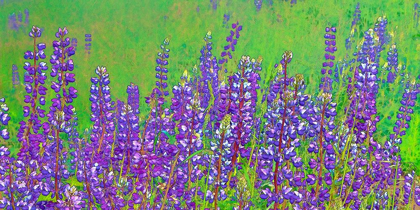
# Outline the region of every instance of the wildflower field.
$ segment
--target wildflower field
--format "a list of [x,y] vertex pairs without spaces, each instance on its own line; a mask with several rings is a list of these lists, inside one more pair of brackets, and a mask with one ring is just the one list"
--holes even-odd
[[149,0],[84,0],[64,1],[0,0],[0,209],[90,209],[160,209],[222,209],[420,209],[420,113],[418,96],[420,89],[420,1],[408,0],[373,1],[305,0],[206,0],[199,1]]

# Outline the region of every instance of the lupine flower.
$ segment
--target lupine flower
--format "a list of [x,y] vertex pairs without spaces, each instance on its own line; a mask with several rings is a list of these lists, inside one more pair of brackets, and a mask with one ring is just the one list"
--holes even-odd
[[133,147],[134,142],[138,143],[139,137],[139,131],[138,118],[133,109],[129,104],[118,101],[117,104],[117,125],[118,130],[116,140],[114,144],[115,149],[114,150],[113,162],[118,170],[119,177],[128,174],[131,168],[131,160],[132,162],[134,152]]
[[[173,128],[174,124],[170,122],[169,118],[166,115],[169,114],[168,109],[165,110],[162,106],[165,101],[164,97],[169,95],[169,92],[166,90],[167,86],[167,75],[168,71],[167,67],[168,63],[169,53],[170,50],[166,47],[169,45],[169,38],[165,38],[163,42],[160,47],[162,51],[158,53],[158,57],[156,60],[157,65],[155,69],[157,73],[155,77],[159,80],[156,83],[156,87],[153,91],[153,95],[154,93],[158,99],[159,103],[155,104],[158,105],[152,110],[155,112],[152,116],[152,120],[148,124],[152,124],[151,129],[155,129],[153,139],[157,137],[158,143],[154,147],[158,148],[169,138],[165,133],[160,131],[166,130],[165,131],[173,135]],[[163,115],[165,114],[165,118]]]
[[14,87],[20,84],[20,81],[18,69],[16,65],[13,65],[12,68],[12,75],[13,87],[16,88]]
[[[295,202],[295,195],[301,195],[296,191],[290,191],[288,185],[281,187],[285,183],[293,183],[293,174],[291,170],[290,161],[296,169],[302,167],[301,158],[296,155],[295,149],[301,145],[297,136],[305,134],[305,128],[298,118],[299,114],[307,112],[303,108],[306,101],[309,97],[301,94],[304,89],[303,76],[298,74],[295,78],[287,78],[287,64],[291,61],[292,53],[286,50],[280,65],[276,64],[277,74],[274,81],[271,85],[269,94],[267,96],[267,112],[263,115],[267,120],[266,125],[265,138],[262,143],[269,146],[262,147],[258,153],[260,156],[258,163],[258,171],[259,177],[263,180],[269,180],[274,182],[274,191],[263,191],[260,196],[268,201],[267,205],[272,204],[270,203],[275,201],[274,208],[278,208],[279,204],[283,203],[287,200],[292,203]],[[271,170],[275,164],[274,172]],[[294,87],[293,91],[288,87]]]
[[10,138],[9,133],[6,127],[4,126],[7,126],[9,121],[10,121],[10,117],[8,114],[9,109],[6,103],[4,98],[0,98],[0,133],[1,131],[0,135],[4,140],[8,140]]
[[[358,53],[358,61],[361,63],[358,69],[356,69],[355,74],[356,83],[354,87],[358,90],[353,98],[350,107],[352,111],[348,118],[347,122],[350,129],[355,128],[357,143],[362,143],[368,137],[366,131],[370,131],[370,138],[376,129],[376,123],[379,119],[378,117],[372,118],[376,113],[376,95],[378,87],[377,81],[378,65],[375,61],[377,52],[375,47],[375,43],[373,39],[373,31],[371,30],[365,32],[365,40],[361,49]],[[363,119],[366,122],[359,121]],[[355,117],[357,121],[353,121]],[[368,125],[370,129],[366,129]]]
[[232,23],[232,29],[236,30],[235,31],[231,30],[230,33],[230,34],[226,39],[226,40],[228,43],[228,45],[224,46],[224,50],[221,54],[222,59],[219,59],[219,64],[227,63],[229,59],[232,59],[232,54],[235,50],[235,47],[237,43],[237,41],[240,36],[239,32],[242,30],[242,25],[239,25],[238,21],[237,23]]
[[91,40],[91,36],[92,38],[91,34],[85,34],[85,43],[86,41],[85,48],[85,53],[86,51],[89,55],[91,51],[90,52],[91,48],[91,42],[90,44]]
[[354,43],[354,34],[358,34],[357,27],[356,27],[360,19],[361,15],[360,6],[359,2],[358,2],[355,8],[355,10],[353,14],[353,18],[351,27],[351,31],[350,36],[346,39],[346,43],[345,45],[347,50],[350,50],[351,48],[352,43]]
[[17,16],[18,18],[17,19],[20,25],[22,25],[23,15],[21,11],[20,10]]
[[77,38],[72,38],[71,42],[71,46],[75,48],[74,49],[76,52],[77,42],[78,44]]
[[[335,168],[336,158],[336,154],[333,148],[334,143],[336,143],[338,138],[333,132],[334,128],[335,128],[334,121],[336,114],[336,109],[337,103],[332,102],[331,93],[324,93],[314,101],[309,102],[306,117],[309,123],[307,138],[310,142],[308,152],[318,154],[315,160],[311,158],[310,167],[317,170],[317,179],[315,193],[316,199],[319,199],[318,202],[323,203],[327,198],[321,196],[322,194],[324,172],[323,167],[328,170],[332,170]],[[328,184],[327,179],[326,182]]]
[[[200,59],[200,67],[201,75],[200,80],[198,86],[198,90],[201,94],[203,98],[200,100],[200,104],[201,108],[207,109],[211,100],[212,100],[211,95],[216,99],[218,96],[219,74],[219,68],[216,57],[212,53],[212,40],[211,42],[212,36],[210,30],[206,35],[204,39],[206,44],[200,51],[201,54]],[[212,92],[210,93],[209,85],[211,85]]]
[[401,139],[406,133],[406,129],[409,129],[409,124],[411,120],[411,116],[413,113],[413,109],[415,105],[416,99],[417,101],[417,96],[420,92],[420,85],[416,84],[416,80],[414,78],[411,82],[406,84],[406,88],[401,101],[401,106],[397,113],[397,119],[398,119],[393,128],[393,132],[390,136],[390,140],[385,143],[386,147],[387,148],[391,149],[390,153],[396,153],[400,150],[394,150],[394,145],[398,145],[402,143]]
[[67,28],[59,28],[57,33],[54,35],[60,40],[53,41],[54,51],[50,61],[52,68],[51,77],[57,77],[57,81],[52,83],[51,88],[56,94],[56,98],[52,98],[52,105],[47,116],[52,128],[52,133],[55,139],[52,143],[55,147],[50,146],[51,153],[55,153],[56,162],[50,166],[55,169],[55,193],[57,198],[59,188],[59,173],[62,174],[62,172],[58,172],[59,168],[66,167],[63,165],[59,165],[59,158],[61,154],[60,148],[63,146],[59,136],[60,132],[68,132],[71,130],[64,129],[66,124],[74,116],[72,102],[77,96],[77,90],[73,87],[69,86],[70,84],[75,82],[74,74],[70,73],[74,68],[73,60],[69,58],[75,54],[74,47],[70,47],[70,38],[65,37],[68,33]]
[[[230,108],[231,100],[230,95],[231,97],[232,92],[229,86],[222,82],[219,89],[219,96],[214,104],[214,118],[213,135],[210,142],[210,148],[213,152],[214,155],[211,157],[210,162],[208,178],[207,185],[214,185],[214,192],[208,191],[207,192],[206,198],[210,203],[214,202],[216,209],[218,200],[226,200],[226,194],[224,189],[227,187],[229,177],[228,175],[231,170],[231,163],[229,158],[231,151],[232,142],[228,141],[228,137],[230,134],[231,125],[230,127],[231,116],[226,114]],[[226,161],[222,161],[223,158]]]
[[414,22],[414,27],[416,27],[417,28],[419,24],[420,12],[420,5],[419,3],[415,3],[414,6],[414,14],[413,18]]
[[14,13],[10,15],[9,14],[8,23],[9,28],[16,31],[19,30],[19,26],[16,19],[16,14]]
[[[10,156],[10,152],[7,147],[2,146],[1,148],[0,146],[0,175],[1,173],[0,180],[0,190],[5,197],[2,198],[6,200],[0,201],[0,207],[2,208],[6,208],[6,206],[10,206],[14,207],[16,203],[16,199],[18,199],[14,196],[16,195],[14,187],[11,185],[15,185],[14,180],[15,175],[13,173],[14,169],[13,165],[14,161]],[[0,101],[3,100],[2,98]]]
[[396,77],[396,76],[399,72],[398,65],[398,51],[396,45],[397,44],[393,44],[387,54],[388,55],[387,60],[387,62],[388,60],[386,69],[388,72],[387,77],[387,81],[388,83],[392,83],[395,81]]
[[231,27],[227,24],[231,17],[231,13],[229,12],[225,14],[224,13],[223,20],[223,26],[226,28],[228,28]]
[[218,0],[210,0],[210,1],[212,4],[212,8],[213,10],[217,10],[218,2]]
[[[379,17],[376,24],[375,23],[374,31],[376,35],[375,38],[376,43],[377,41],[377,52],[381,52],[384,48],[382,47],[390,41],[390,36],[386,34],[386,27],[388,23],[386,17]],[[378,53],[375,61],[378,62],[379,62],[379,58],[380,54]]]
[[168,71],[167,67],[168,63],[167,58],[169,58],[169,50],[166,45],[169,45],[169,38],[166,38],[161,46],[161,50],[163,51],[158,53],[158,58],[155,60],[158,65],[155,70],[156,70],[156,79],[158,79],[158,81],[156,81],[156,85],[159,90],[158,94],[163,97],[163,96],[167,96],[169,94],[168,91],[164,91],[167,87],[167,82],[166,84],[167,79],[167,75]]
[[45,101],[46,89],[43,85],[46,79],[46,75],[42,72],[48,69],[46,63],[39,61],[46,58],[44,51],[46,45],[42,43],[36,44],[36,38],[41,37],[41,29],[34,26],[29,34],[34,40],[34,52],[30,51],[25,52],[24,58],[27,60],[33,60],[33,65],[26,61],[25,64],[24,69],[29,73],[25,75],[25,88],[27,95],[25,95],[25,102],[31,106],[24,106],[24,117],[29,117],[28,122],[26,122],[25,129],[18,134],[19,141],[24,145],[20,153],[22,157],[26,150],[30,143],[27,138],[29,133],[37,134],[40,128],[41,128],[41,124],[39,118],[45,118],[45,111],[37,104],[45,105]]
[[[208,185],[214,185],[214,194],[211,194],[211,198],[210,203],[213,203],[214,199],[215,208],[217,208],[217,203],[219,200],[221,201],[226,199],[225,193],[225,189],[227,185],[229,177],[229,172],[231,171],[231,167],[229,159],[222,161],[225,157],[231,153],[230,148],[232,144],[228,141],[226,137],[230,135],[230,124],[231,116],[222,114],[224,113],[221,111],[221,115],[224,115],[223,120],[219,124],[219,122],[216,123],[215,128],[218,127],[214,135],[215,140],[210,143],[212,151],[214,151],[214,157],[211,161],[212,168],[210,169]],[[224,109],[226,101],[225,95],[221,95],[220,102],[220,108]],[[225,87],[221,85],[221,91],[223,91]]]
[[[165,109],[161,111],[162,115],[158,116],[160,108],[164,103],[164,98],[159,95],[159,89],[154,88],[150,96],[146,97],[146,103],[151,107],[151,111],[144,127],[144,130],[141,138],[145,143],[141,146],[145,146],[153,151],[155,148],[155,140],[158,136],[159,132],[163,130],[167,132],[171,135],[174,135],[174,126],[175,126],[173,122],[169,120],[169,109]],[[160,137],[162,142],[166,141],[169,137],[162,131]],[[162,123],[159,123],[161,117],[162,119]],[[150,147],[145,145],[152,145]],[[164,114],[163,119],[162,116]]]
[[238,166],[240,170],[238,163],[239,157],[248,159],[250,154],[250,149],[243,147],[250,141],[252,134],[252,129],[253,117],[256,111],[255,107],[257,102],[257,90],[260,88],[258,84],[260,77],[258,72],[261,71],[261,60],[250,59],[250,56],[243,56],[238,66],[238,71],[231,77],[233,81],[232,86],[231,103],[228,111],[232,116],[231,135],[227,137],[230,142],[234,142],[231,148],[231,157],[232,170],[235,170]]
[[[185,70],[180,82],[172,87],[173,96],[165,108],[165,96],[170,95],[167,91],[167,40],[165,40],[157,62],[157,86],[144,101],[151,109],[144,122],[139,119],[140,110],[139,89],[134,83],[127,86],[127,101],[121,100],[112,101],[109,76],[105,67],[98,67],[91,88],[91,127],[86,129],[83,136],[79,135],[77,112],[71,104],[78,92],[70,86],[74,81],[74,75],[69,73],[75,67],[70,58],[74,53],[66,28],[57,30],[56,36],[59,40],[53,42],[52,69],[51,76],[58,78],[51,86],[55,93],[48,113],[41,109],[46,100],[45,76],[46,64],[38,61],[45,58],[45,44],[36,44],[43,30],[34,27],[30,34],[34,41],[35,52],[27,51],[23,58],[33,60],[34,64],[26,63],[25,88],[28,95],[24,97],[24,121],[20,122],[17,136],[22,145],[16,159],[11,151],[5,146],[0,147],[0,209],[208,209],[209,205],[215,208],[252,209],[266,205],[275,209],[329,209],[339,207],[354,209],[395,209],[420,205],[420,190],[415,172],[403,169],[400,146],[411,123],[420,86],[416,81],[420,76],[405,84],[400,109],[396,112],[397,121],[385,143],[379,143],[375,127],[379,119],[376,107],[376,99],[379,87],[377,76],[381,52],[390,39],[386,31],[387,19],[380,18],[373,29],[367,31],[353,58],[335,64],[333,55],[335,43],[335,27],[327,28],[327,45],[324,66],[332,71],[322,70],[321,93],[316,97],[305,94],[306,86],[302,73],[291,76],[287,68],[293,57],[292,51],[286,51],[272,72],[265,73],[265,83],[259,83],[262,58],[254,59],[244,55],[238,62],[238,71],[225,78],[220,69],[234,50],[233,35],[239,37],[239,26],[235,24],[221,66],[212,52],[211,33],[207,33],[201,53],[198,76],[194,66],[192,77]],[[344,99],[343,120],[339,118],[331,83],[333,67],[336,73],[347,67],[356,66],[347,84],[348,105]],[[0,139],[9,139],[9,109],[0,98]],[[394,67],[395,72],[406,69],[396,64],[396,47],[392,46],[386,67]],[[68,143],[61,142],[64,137]]]
[[29,10],[27,9],[24,10],[25,16],[25,24],[28,25],[29,23]]
[[91,79],[92,83],[91,90],[91,97],[90,99],[92,103],[91,107],[92,111],[92,117],[91,119],[94,123],[93,131],[91,135],[91,140],[93,144],[96,151],[95,154],[98,154],[104,152],[104,154],[109,154],[111,149],[111,145],[113,141],[113,132],[115,128],[114,122],[112,121],[114,108],[111,102],[110,88],[109,85],[110,84],[109,75],[106,68],[98,66],[95,72],[98,76]]
[[[324,55],[326,62],[323,63],[323,67],[321,72],[323,76],[321,80],[320,86],[319,89],[326,93],[331,92],[332,88],[331,86],[332,84],[332,69],[334,65],[335,56],[333,55],[335,51],[337,51],[335,38],[336,28],[334,27],[326,27],[325,31],[327,32],[324,37],[326,38],[325,43],[327,46],[325,49],[326,54]],[[329,32],[335,33],[333,34],[329,34]],[[338,77],[338,75],[335,76]]]
[[75,187],[73,186],[72,188],[71,186],[67,184],[65,187],[65,197],[66,199],[58,201],[57,207],[62,208],[69,209],[76,209],[76,210],[85,208],[85,201],[83,200],[83,196],[82,192],[77,191]]
[[[41,29],[34,26],[29,34],[33,41],[33,51],[27,51],[24,55],[24,59],[32,61],[34,63],[25,62],[24,68],[26,72],[24,80],[25,82],[25,88],[27,95],[24,96],[24,101],[28,106],[23,107],[24,117],[29,119],[20,122],[20,127],[17,136],[22,145],[17,155],[18,162],[15,166],[18,173],[14,174],[14,169],[10,169],[12,174],[12,179],[16,182],[15,201],[16,207],[29,206],[33,206],[40,194],[35,192],[30,196],[32,192],[37,186],[36,180],[41,181],[43,178],[39,169],[43,154],[40,150],[40,145],[47,147],[46,141],[46,137],[42,135],[41,128],[43,127],[41,121],[45,116],[45,111],[41,108],[46,102],[45,97],[47,89],[43,86],[45,83],[46,75],[43,71],[48,69],[46,63],[40,60],[47,58],[43,50],[47,47],[42,43],[37,44],[37,39],[41,37]],[[31,199],[22,199],[29,195]],[[48,184],[53,183],[47,179]]]
[[[97,77],[92,78],[91,95],[90,99],[92,103],[91,107],[92,111],[92,115],[91,119],[94,123],[91,135],[91,143],[86,151],[86,159],[87,163],[85,169],[89,169],[91,171],[86,175],[90,178],[85,182],[90,183],[91,196],[94,196],[103,208],[114,206],[115,207],[119,205],[117,202],[119,198],[117,194],[111,192],[115,192],[114,186],[111,185],[114,181],[113,171],[109,171],[109,167],[111,159],[111,151],[114,139],[115,124],[113,120],[114,116],[114,104],[111,100],[109,75],[106,68],[98,66],[95,72]],[[99,180],[99,175],[104,176],[103,180]]]
[[254,0],[254,3],[257,11],[260,11],[262,6],[262,0]]
[[140,114],[139,106],[140,101],[139,100],[139,90],[138,86],[132,83],[128,86],[126,91],[128,95],[127,102],[134,112],[136,114]]
[[211,125],[215,121],[216,105],[219,95],[219,80],[220,76],[219,72],[219,68],[216,56],[212,55],[212,36],[210,30],[206,35],[204,39],[206,45],[201,49],[200,64],[200,69],[202,74],[198,81],[194,82],[197,87],[197,91],[201,93],[201,97],[200,104],[201,108],[208,109],[209,119],[203,129],[208,131],[204,132],[207,136],[211,136],[212,130]]

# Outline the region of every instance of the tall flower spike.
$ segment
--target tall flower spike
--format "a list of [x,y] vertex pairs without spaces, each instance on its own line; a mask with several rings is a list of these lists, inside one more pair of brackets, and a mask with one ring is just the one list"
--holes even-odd
[[353,14],[353,18],[351,27],[351,31],[350,36],[346,39],[346,43],[345,45],[347,50],[350,50],[352,45],[353,42],[354,44],[354,35],[358,33],[357,29],[357,25],[359,21],[361,16],[360,5],[361,4],[357,3],[355,10]]
[[[373,134],[376,130],[376,124],[379,120],[379,116],[375,117],[377,111],[376,108],[376,95],[378,92],[377,76],[378,70],[378,64],[375,60],[378,52],[376,45],[380,43],[374,40],[374,34],[372,29],[365,32],[364,41],[362,46],[358,53],[358,61],[360,64],[356,70],[354,75],[355,83],[354,87],[355,89],[354,94],[350,96],[351,105],[347,111],[347,125],[350,130],[354,128],[357,139],[356,138],[356,143],[361,143],[365,141],[368,136],[365,131],[369,131],[369,140],[373,139]],[[366,129],[369,124],[370,129]]]
[[163,97],[163,96],[167,96],[169,93],[165,90],[167,87],[167,75],[168,71],[167,67],[168,63],[169,53],[170,50],[166,47],[169,45],[169,38],[166,38],[163,42],[163,44],[159,47],[161,48],[161,52],[157,53],[158,57],[156,60],[157,65],[155,69],[157,73],[156,74],[155,78],[159,80],[157,82],[156,80],[156,85],[160,92],[158,94]]
[[10,119],[10,117],[8,114],[9,108],[8,108],[4,98],[0,98],[0,138],[1,136],[4,140],[8,140],[10,138],[9,133],[6,127],[4,126],[7,126]]
[[138,86],[132,83],[128,86],[127,87],[127,91],[128,97],[127,102],[133,110],[135,114],[140,114],[139,96],[139,90]]
[[[181,77],[181,82],[177,85],[173,87],[173,93],[174,97],[172,99],[171,110],[173,111],[172,120],[178,124],[176,126],[178,131],[175,137],[176,139],[176,144],[178,151],[177,155],[180,160],[184,160],[186,161],[176,163],[178,168],[177,176],[174,180],[174,182],[167,180],[175,184],[174,188],[179,192],[184,192],[183,196],[187,205],[193,205],[191,198],[191,190],[197,190],[197,188],[192,189],[193,183],[198,181],[202,176],[202,172],[199,167],[203,161],[201,156],[196,156],[192,159],[186,160],[190,156],[195,152],[203,148],[203,144],[201,138],[203,124],[205,115],[204,110],[200,105],[200,97],[198,93],[194,94],[194,90],[191,84],[185,80],[188,76],[186,72]],[[171,153],[172,147],[168,145],[165,153]],[[169,191],[167,196],[171,196],[171,191]],[[188,186],[185,191],[184,186]],[[176,197],[181,197],[181,194]]]
[[398,52],[396,44],[393,44],[389,50],[387,54],[387,61],[386,65],[387,65],[386,69],[388,72],[386,81],[389,83],[394,83],[395,79],[399,72],[398,64]]
[[[34,148],[41,143],[36,140],[45,141],[45,137],[39,138],[40,129],[42,128],[41,119],[45,117],[45,111],[41,107],[45,105],[46,101],[45,96],[48,89],[44,86],[47,76],[43,71],[48,69],[48,65],[40,60],[46,58],[45,51],[46,45],[43,43],[37,43],[37,39],[41,37],[41,29],[34,26],[29,34],[29,35],[33,40],[33,51],[26,51],[24,54],[24,59],[29,61],[25,63],[24,69],[26,70],[24,78],[25,84],[25,88],[27,95],[24,96],[24,102],[28,105],[23,107],[23,116],[28,120],[20,122],[20,128],[17,136],[22,145],[18,154],[18,159],[28,164],[32,160],[38,159],[38,155],[35,149],[29,149],[32,147]],[[34,138],[30,135],[35,135],[36,138]],[[30,171],[28,167],[25,171]],[[28,175],[27,179],[29,179]]]
[[[374,29],[375,33],[375,40],[377,43],[376,45],[377,51],[380,52],[384,49],[384,45],[390,42],[391,36],[386,34],[386,27],[388,23],[387,19],[384,15],[383,17],[379,17],[376,24],[375,25]],[[379,53],[378,54],[375,61],[379,63],[379,59],[380,55]]]
[[160,47],[162,51],[157,53],[158,57],[156,60],[157,65],[155,69],[157,73],[155,77],[159,80],[156,81],[156,87],[153,91],[156,96],[158,102],[156,107],[151,109],[154,112],[153,117],[151,113],[152,120],[149,123],[153,125],[148,129],[154,129],[153,133],[154,133],[153,137],[156,138],[157,144],[154,144],[154,150],[160,147],[162,143],[166,141],[168,137],[163,131],[171,131],[174,124],[169,119],[167,116],[168,109],[164,109],[163,105],[165,101],[164,97],[169,95],[169,93],[166,89],[168,85],[167,84],[167,75],[168,71],[167,67],[168,63],[169,53],[170,50],[166,47],[169,45],[169,38],[166,38],[163,43]]
[[238,25],[240,24],[237,22],[232,24],[232,29],[236,30],[235,31],[231,30],[230,33],[231,34],[227,37],[226,38],[227,43],[228,41],[228,45],[224,46],[224,50],[221,54],[222,59],[219,60],[219,64],[227,63],[229,59],[232,59],[232,54],[235,50],[235,47],[237,43],[237,41],[240,36],[239,32],[242,30],[242,25]]
[[85,179],[92,188],[92,194],[101,206],[101,208],[110,208],[120,206],[119,200],[121,199],[119,194],[116,194],[116,187],[112,184],[118,180],[119,181],[117,177],[114,177],[114,171],[110,170],[112,159],[112,149],[114,144],[115,122],[115,104],[111,98],[109,75],[106,68],[98,66],[96,70],[97,77],[91,78],[92,85],[90,101],[92,102],[91,107],[92,112],[91,119],[94,124],[90,135],[91,139],[91,143],[86,150],[86,155],[89,161],[86,164],[86,168],[89,170]]
[[74,68],[73,60],[70,58],[75,54],[74,47],[70,46],[70,37],[64,37],[68,34],[68,30],[65,28],[59,28],[57,33],[55,35],[60,40],[56,40],[52,43],[54,50],[53,55],[51,55],[50,63],[52,64],[52,68],[51,77],[57,77],[57,81],[52,82],[51,89],[53,89],[57,97],[52,99],[52,105],[48,114],[47,113],[48,119],[51,125],[53,135],[56,141],[52,142],[55,148],[50,147],[52,154],[55,150],[55,163],[50,168],[54,168],[55,178],[55,190],[56,200],[57,202],[60,187],[59,174],[68,173],[67,171],[62,172],[58,171],[66,167],[59,164],[60,160],[59,160],[62,155],[60,149],[63,146],[60,137],[60,133],[63,132],[69,134],[71,129],[66,129],[66,125],[70,124],[69,120],[73,118],[74,112],[73,113],[74,108],[71,104],[77,96],[77,90],[69,85],[75,82],[75,74],[71,73]]
[[[117,171],[118,177],[119,175],[118,181],[121,181],[120,178],[126,175],[130,170],[133,153],[133,143],[132,145],[133,140],[138,140],[138,134],[136,131],[134,137],[137,133],[137,138],[133,138],[132,131],[133,133],[133,128],[132,123],[130,119],[133,119],[134,115],[134,111],[129,104],[118,100],[117,103],[116,117],[117,125],[117,135],[114,144],[114,148],[113,153],[112,162]],[[134,118],[135,121],[137,118]]]
[[15,87],[21,84],[19,74],[18,69],[16,65],[13,65],[12,68],[12,74],[13,88],[17,88]]
[[[334,27],[326,27],[325,31],[328,33],[324,35],[325,39],[325,43],[327,46],[325,49],[326,54],[324,55],[326,62],[323,62],[323,67],[321,71],[322,75],[320,86],[319,88],[324,92],[331,92],[332,88],[332,68],[334,68],[334,64],[335,56],[333,55],[335,51],[337,51],[335,38],[336,28]],[[335,34],[330,34],[330,32],[334,33]]]
[[254,0],[254,4],[256,8],[256,11],[260,11],[262,6],[262,0]]
[[238,71],[231,77],[233,86],[231,86],[232,92],[231,98],[232,102],[228,110],[232,117],[232,132],[228,139],[229,141],[233,142],[233,146],[231,148],[231,160],[232,170],[228,176],[231,178],[233,171],[237,169],[242,169],[239,165],[239,159],[240,157],[248,160],[250,153],[250,148],[245,148],[245,146],[250,141],[252,136],[253,118],[256,112],[256,104],[258,99],[257,94],[257,90],[261,88],[258,83],[260,79],[259,71],[261,71],[261,65],[260,60],[252,59],[248,56],[242,56],[242,57],[238,66]]
[[[114,110],[113,103],[111,103],[110,87],[109,86],[110,82],[106,67],[100,67],[98,66],[96,70],[97,77],[92,78],[91,95],[90,99],[92,103],[91,107],[92,111],[92,117],[91,119],[94,123],[93,131],[91,135],[91,140],[95,150],[97,154],[104,152],[104,154],[110,153],[110,145],[112,145],[113,139],[113,133],[115,126],[113,120],[114,115],[113,110]],[[105,157],[110,157],[109,155]]]
[[201,108],[207,109],[208,107],[209,120],[206,126],[207,130],[205,135],[211,136],[212,128],[211,130],[212,123],[215,119],[215,116],[217,99],[219,96],[219,82],[221,75],[219,73],[220,67],[219,67],[217,58],[213,55],[212,51],[213,47],[211,31],[208,31],[204,38],[206,44],[200,51],[201,54],[200,59],[200,68],[202,75],[198,82],[197,88],[201,95],[202,100],[201,98],[200,102]]
[[[420,92],[420,86],[416,81],[414,78],[411,82],[406,85],[406,88],[401,101],[401,106],[399,109],[397,113],[397,119],[398,119],[393,129],[393,133],[391,134],[390,135],[391,144],[389,145],[397,145],[402,143],[401,141],[401,137],[403,137],[406,133],[406,129],[410,128],[409,127],[409,124],[411,120],[411,115],[413,114],[413,110],[417,99],[417,94],[419,94]],[[397,152],[399,151],[395,151],[393,152]]]
[[219,79],[219,68],[216,57],[212,53],[213,46],[212,45],[212,35],[210,31],[204,36],[205,45],[200,51],[201,54],[200,59],[200,63],[201,77],[197,82],[199,83],[197,88],[200,93],[202,97],[202,100],[200,100],[200,106],[205,109],[207,109],[212,100],[211,97],[217,97],[218,93],[217,94],[218,89]]

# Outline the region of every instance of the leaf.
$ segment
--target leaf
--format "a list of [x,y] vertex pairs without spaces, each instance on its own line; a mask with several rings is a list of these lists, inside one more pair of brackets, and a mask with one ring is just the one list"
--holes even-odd
[[251,182],[249,177],[248,166],[247,166],[243,168],[245,172],[244,175],[247,182],[248,189],[252,189],[249,191],[253,192]]
[[274,206],[275,202],[270,203],[272,204],[266,209],[270,209]]
[[52,199],[50,195],[53,195],[51,194],[47,194],[49,195],[45,196],[41,194],[40,195],[38,198],[37,202],[42,201],[55,201],[55,200],[53,197]]
[[79,187],[83,188],[83,183],[78,181],[76,177],[77,176],[72,176],[70,177],[65,181],[72,186],[75,186],[77,188],[81,188]]
[[[209,151],[207,150],[202,149],[202,150],[197,151],[192,154],[189,156],[183,161],[181,162],[184,163],[196,155],[200,153],[207,152]],[[178,164],[181,165],[183,164]]]
[[168,137],[169,141],[170,144],[174,144],[176,141],[176,140],[175,136],[170,135],[167,131],[160,131],[163,133]]

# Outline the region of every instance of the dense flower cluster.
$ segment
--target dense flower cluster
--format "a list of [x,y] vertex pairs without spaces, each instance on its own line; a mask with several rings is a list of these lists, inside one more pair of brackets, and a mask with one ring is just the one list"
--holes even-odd
[[[279,63],[264,76],[262,59],[244,55],[238,60],[236,72],[228,73],[225,63],[230,59],[235,60],[233,55],[242,26],[235,22],[220,57],[215,55],[211,31],[205,35],[198,64],[200,71],[190,74],[186,69],[169,94],[168,75],[169,39],[165,39],[156,60],[156,86],[144,101],[150,108],[150,113],[139,113],[141,105],[139,87],[131,82],[126,89],[126,98],[114,99],[111,94],[110,76],[106,67],[98,66],[95,70],[96,76],[91,79],[90,97],[91,107],[91,127],[81,132],[76,111],[72,104],[78,93],[74,87],[75,77],[72,57],[75,53],[66,28],[59,28],[52,45],[50,89],[54,92],[48,114],[40,107],[46,104],[46,63],[39,61],[45,58],[46,45],[35,42],[41,37],[41,30],[34,26],[29,35],[34,40],[34,51],[25,52],[25,58],[33,63],[26,62],[24,121],[21,122],[17,136],[22,146],[16,156],[5,146],[0,146],[0,208],[13,209],[207,209],[257,209],[265,206],[271,209],[330,209],[342,207],[352,209],[396,209],[420,204],[420,190],[415,172],[403,170],[399,147],[409,127],[420,88],[417,78],[405,83],[400,108],[396,114],[397,120],[389,137],[382,144],[377,137],[376,126],[380,116],[377,112],[376,102],[379,85],[378,71],[381,53],[390,41],[386,30],[387,20],[381,17],[373,28],[366,31],[354,59],[337,65],[335,61],[336,41],[336,27],[327,27],[325,37],[326,50],[318,92],[311,95],[307,93],[304,74],[291,75],[289,69],[295,63],[292,51],[285,51]],[[0,101],[0,141],[9,139],[9,110],[3,97]],[[342,76],[348,99],[338,106],[336,92],[332,84],[334,67]],[[388,67],[398,72],[398,54],[393,44],[387,60]],[[346,77],[342,72],[352,66],[351,76]],[[352,27],[357,24],[359,10]]]
[[59,185],[59,181],[61,174],[68,174],[65,165],[58,159],[63,155],[61,151],[63,146],[60,137],[60,133],[63,132],[69,134],[71,130],[66,128],[66,126],[72,118],[74,114],[74,107],[70,104],[77,96],[77,90],[69,85],[75,82],[75,74],[71,73],[74,69],[73,60],[69,58],[75,54],[74,47],[70,47],[70,38],[65,37],[68,33],[67,28],[59,28],[58,32],[55,35],[59,40],[53,42],[54,51],[50,61],[52,68],[51,77],[57,77],[57,81],[52,82],[51,88],[56,93],[56,97],[52,99],[52,105],[48,114],[47,115],[49,124],[44,122],[44,128],[49,127],[51,133],[54,139],[48,147],[51,154],[55,153],[56,162],[49,167],[54,168],[55,194],[57,195],[60,187]]
[[23,144],[19,155],[22,160],[29,161],[28,157],[25,155],[30,147],[32,142],[29,141],[29,134],[37,134],[42,126],[41,119],[45,117],[45,111],[38,105],[45,105],[46,100],[45,97],[47,88],[43,86],[47,77],[43,71],[48,69],[47,63],[40,61],[46,57],[44,50],[47,46],[43,43],[36,44],[36,40],[41,37],[41,29],[34,26],[28,35],[33,38],[34,44],[33,51],[26,51],[24,57],[26,60],[33,61],[33,64],[26,62],[24,68],[28,73],[26,74],[24,79],[25,83],[25,89],[27,94],[24,101],[30,106],[23,106],[24,117],[29,117],[28,122],[23,121],[19,124],[21,125],[18,136],[19,140]]

